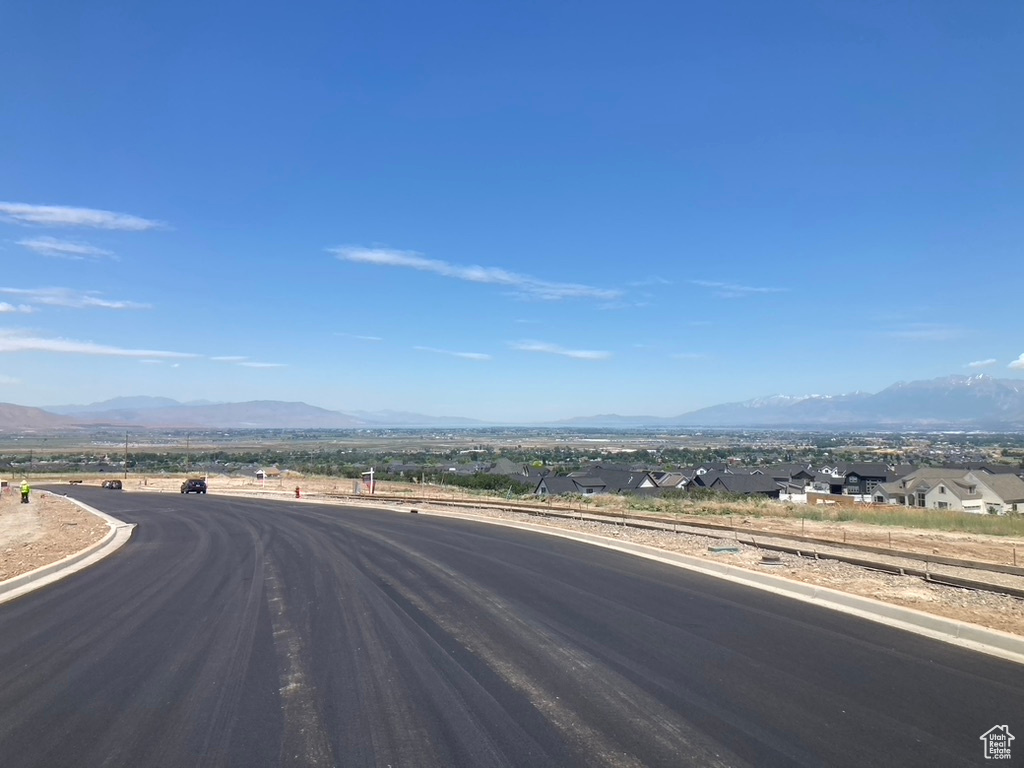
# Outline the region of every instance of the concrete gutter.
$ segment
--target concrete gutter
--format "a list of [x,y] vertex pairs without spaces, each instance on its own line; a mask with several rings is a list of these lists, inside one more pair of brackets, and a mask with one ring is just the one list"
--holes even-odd
[[[602,536],[562,530],[548,526],[494,519],[465,513],[419,509],[423,514],[464,519],[533,531],[585,543],[671,565],[845,613],[1024,665],[1024,637],[895,605],[826,587],[795,581],[774,575],[687,555],[669,552],[645,545],[622,542]],[[389,507],[396,511],[408,512],[409,508]]]
[[117,519],[70,497],[64,497],[84,510],[101,518],[108,524],[108,530],[101,540],[80,551],[60,560],[4,581],[0,583],[0,604],[4,603],[55,582],[92,565],[112,554],[128,542],[136,526]]

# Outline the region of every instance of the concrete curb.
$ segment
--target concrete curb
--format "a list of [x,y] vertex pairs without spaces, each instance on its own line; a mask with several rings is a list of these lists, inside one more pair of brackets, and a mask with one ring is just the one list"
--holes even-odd
[[[619,542],[602,536],[561,530],[550,527],[512,521],[497,520],[465,513],[419,510],[428,515],[458,518],[534,531],[642,557],[845,613],[1024,665],[1024,637],[896,605],[830,588],[794,581],[777,576],[722,563],[710,562],[693,556],[669,552],[645,545]],[[396,511],[409,512],[406,508],[388,507]]]
[[55,582],[92,565],[112,554],[129,541],[136,525],[125,523],[70,497],[64,497],[84,510],[101,518],[108,524],[108,530],[101,540],[78,552],[57,561],[11,578],[0,583],[0,604],[4,603]]

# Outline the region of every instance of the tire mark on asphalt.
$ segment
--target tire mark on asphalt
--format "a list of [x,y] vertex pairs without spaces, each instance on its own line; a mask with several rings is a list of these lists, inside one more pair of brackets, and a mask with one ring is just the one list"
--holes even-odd
[[[318,684],[327,727],[335,740],[335,753],[344,752],[347,765],[414,765],[419,768],[463,766],[506,768],[521,764],[508,756],[528,754],[531,767],[575,765],[566,749],[539,744],[532,733],[502,709],[469,670],[453,658],[453,642],[440,642],[425,633],[392,598],[373,564],[382,557],[379,544],[366,536],[363,530],[342,530],[334,519],[325,527],[322,519],[306,519],[283,535],[274,547],[295,547],[298,552],[279,551],[288,591],[317,606],[312,615],[311,665],[322,672]],[[562,759],[551,759],[552,748]],[[315,562],[318,567],[295,566]],[[539,722],[540,730],[554,732]]]
[[[402,558],[385,563],[378,557],[374,564],[378,576],[387,586],[394,602],[420,626],[434,625],[526,698],[590,765],[612,768],[636,768],[646,764],[631,753],[630,741],[642,732],[646,754],[659,753],[666,764],[690,763],[711,766],[739,766],[747,763],[684,721],[630,680],[618,674],[576,644],[566,644],[566,636],[530,618],[527,610],[497,597],[492,590],[469,579],[466,575],[407,547],[401,547]],[[397,548],[394,543],[370,534],[392,550]],[[606,725],[617,720],[614,731]],[[472,616],[472,623],[457,619]]]
[[300,633],[289,617],[288,604],[279,571],[271,558],[265,561],[264,583],[266,588],[266,599],[271,619],[273,639],[279,662],[280,693],[284,722],[280,759],[281,766],[335,766],[335,762],[331,746],[317,702],[315,686],[305,664],[306,651]]

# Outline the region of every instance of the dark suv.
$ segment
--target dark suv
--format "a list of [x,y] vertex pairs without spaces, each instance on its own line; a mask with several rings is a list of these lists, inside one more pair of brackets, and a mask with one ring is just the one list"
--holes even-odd
[[200,493],[205,494],[207,491],[207,485],[204,479],[187,479],[181,486],[181,494],[192,493]]

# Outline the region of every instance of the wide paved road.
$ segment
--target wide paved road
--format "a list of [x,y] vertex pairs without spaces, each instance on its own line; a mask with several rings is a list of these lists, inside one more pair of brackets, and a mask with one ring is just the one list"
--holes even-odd
[[84,487],[72,494],[138,526],[133,540],[109,560],[51,587],[0,607],[0,767],[29,766],[438,766],[953,766],[986,764],[979,735],[1000,723],[1018,736],[1014,765],[1024,757],[1024,667],[704,576],[565,540],[483,524],[413,514],[207,496],[123,494]]

